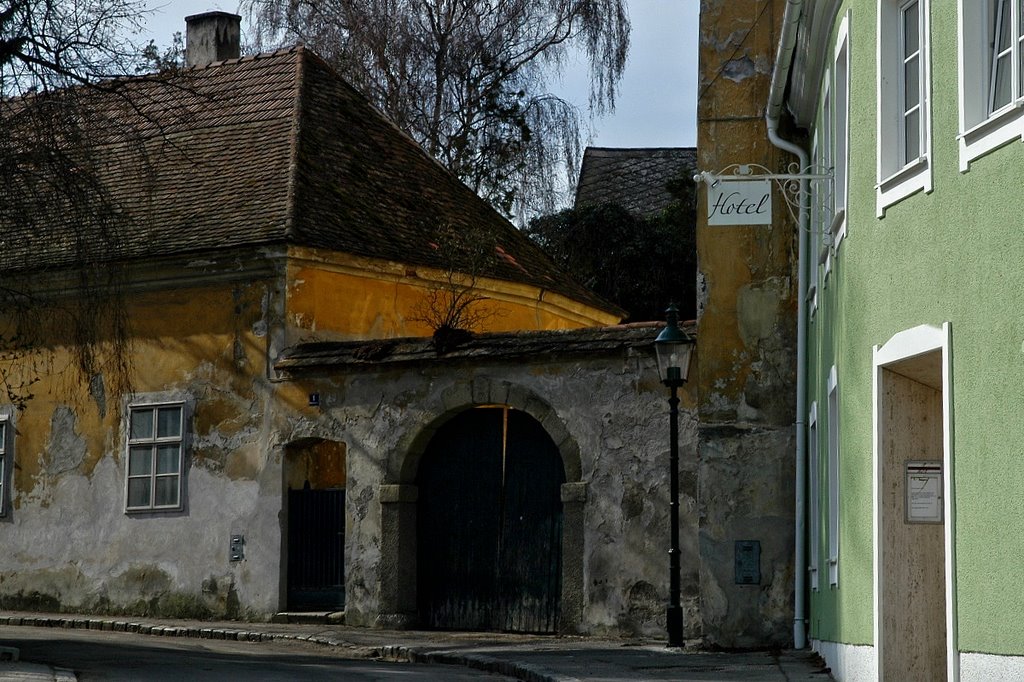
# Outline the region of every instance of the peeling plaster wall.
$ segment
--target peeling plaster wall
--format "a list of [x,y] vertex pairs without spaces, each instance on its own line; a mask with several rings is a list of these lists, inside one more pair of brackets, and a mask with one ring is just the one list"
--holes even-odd
[[[706,219],[707,193],[703,187],[698,195],[698,336],[703,341],[698,366],[700,462],[699,472],[702,636],[706,644],[730,647],[786,646],[792,643],[794,452],[797,281],[796,230],[779,192],[774,189],[772,226],[709,227]],[[772,64],[785,3],[779,0],[702,0],[699,55],[698,168],[716,173],[734,164],[758,164],[772,172],[785,172],[790,159],[769,144],[764,119]],[[736,541],[759,540],[761,548],[761,584],[736,584],[732,563]]]
[[[546,424],[558,422],[579,452],[581,474],[577,479],[586,485],[583,538],[583,610],[580,630],[592,633],[621,633],[663,636],[668,590],[668,421],[667,390],[659,382],[653,355],[634,354],[566,362],[489,362],[486,367],[441,366],[347,376],[304,383],[302,391],[320,391],[323,408],[322,418],[297,417],[290,428],[290,438],[305,437],[329,425],[347,445],[348,506],[346,623],[372,626],[382,614],[380,585],[390,567],[382,559],[382,522],[378,486],[400,482],[415,484],[415,461],[409,461],[441,419],[478,404],[498,403],[525,406]],[[696,578],[696,437],[693,396],[684,389],[681,407],[681,534],[683,590],[688,636],[696,635],[698,601]],[[414,545],[402,549],[407,561],[416,554]]]
[[[279,525],[281,469],[268,416],[275,389],[265,378],[266,328],[278,323],[268,317],[265,302],[274,290],[268,281],[255,280],[129,294],[127,312],[132,320],[134,401],[184,400],[188,410],[182,511],[125,514],[125,427],[129,395],[111,395],[110,377],[99,373],[86,383],[73,374],[71,358],[63,347],[38,355],[44,370],[25,409],[14,413],[13,472],[7,516],[0,518],[0,605],[6,608],[192,616],[240,616],[273,612],[278,608]],[[245,534],[247,561],[230,564],[227,544],[232,533]]]
[[[7,512],[0,522],[0,608],[188,616],[264,618],[284,607],[286,561],[282,558],[283,499],[286,488],[285,453],[289,444],[309,437],[333,441],[345,454],[351,573],[348,588],[353,622],[364,622],[378,608],[379,588],[375,573],[380,563],[378,485],[395,477],[397,435],[413,433],[421,424],[408,418],[438,408],[434,382],[413,373],[383,390],[377,378],[354,379],[323,389],[325,411],[308,406],[306,387],[271,379],[268,364],[289,338],[306,338],[313,328],[289,328],[297,309],[289,309],[282,273],[295,271],[280,254],[268,253],[253,259],[201,260],[146,272],[147,282],[131,282],[126,312],[131,322],[132,384],[136,401],[184,400],[187,410],[182,510],[169,512],[125,513],[125,441],[128,399],[103,372],[85,379],[74,375],[70,344],[57,335],[51,347],[20,367],[26,378],[39,378],[24,410],[14,413]],[[526,328],[576,326],[608,315],[574,302],[536,302],[518,309],[517,323]],[[360,336],[372,329],[373,321],[334,315],[342,306],[316,311],[326,299],[322,294],[305,299],[326,322],[315,331],[328,336]],[[306,261],[304,273],[316,275],[317,287],[334,291],[338,273],[333,266],[317,271]],[[229,562],[229,542],[232,534],[244,535],[244,561]],[[522,303],[530,297],[509,285],[505,294]],[[391,273],[378,273],[384,288],[394,288]],[[101,364],[110,350],[100,346]],[[429,408],[412,404],[434,400]],[[387,314],[400,318],[395,306]]]
[[[292,248],[288,268],[287,316],[290,343],[306,340],[314,333],[321,340],[371,339],[410,336],[429,336],[433,330],[422,318],[424,300],[445,281],[446,273],[422,266],[414,266],[312,249]],[[569,299],[559,294],[526,284],[479,277],[474,284],[482,298],[475,307],[481,314],[477,332],[522,330],[565,329],[616,324],[621,320],[619,316]]]

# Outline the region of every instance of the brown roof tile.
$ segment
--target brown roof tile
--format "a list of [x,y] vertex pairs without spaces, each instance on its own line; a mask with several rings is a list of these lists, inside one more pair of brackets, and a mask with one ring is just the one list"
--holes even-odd
[[[444,267],[432,243],[440,226],[458,230],[483,229],[494,236],[497,248],[491,271],[481,274],[542,287],[610,312],[620,311],[575,282],[519,231],[418,146],[311,52],[300,47],[191,69],[169,78],[157,77],[119,80],[95,96],[107,99],[94,108],[90,157],[104,182],[135,223],[116,256],[134,258],[280,243],[322,248],[404,263]],[[73,266],[76,253],[66,246],[81,234],[81,227],[55,207],[46,222],[54,226],[50,235],[14,234],[20,222],[0,209],[0,220],[9,236],[0,247],[0,270]]]
[[683,174],[692,175],[697,167],[696,148],[617,148],[587,147],[584,153],[575,199],[575,207],[608,203],[618,204],[636,215],[649,216],[662,212],[674,200],[665,187],[669,181]]
[[[503,332],[472,335],[453,349],[440,354],[430,338],[403,338],[369,341],[306,343],[287,349],[275,365],[276,369],[292,376],[327,373],[342,370],[364,371],[384,367],[409,364],[475,362],[491,359],[495,361],[551,359],[563,360],[568,357],[620,353],[639,348],[653,349],[654,341],[664,324],[659,321],[615,326],[567,330]],[[695,338],[695,325],[689,321],[683,327]]]

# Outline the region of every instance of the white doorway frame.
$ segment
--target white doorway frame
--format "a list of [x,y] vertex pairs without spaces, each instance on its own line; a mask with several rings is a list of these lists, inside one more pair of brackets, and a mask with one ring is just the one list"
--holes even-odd
[[899,362],[928,353],[939,351],[941,356],[944,523],[946,647],[947,682],[959,682],[959,658],[957,648],[957,624],[955,592],[955,512],[952,426],[951,327],[948,321],[940,326],[922,325],[896,333],[883,345],[873,347],[873,389],[872,393],[873,445],[872,458],[873,524],[874,634],[877,677],[884,680],[882,649],[884,645],[881,635],[881,597],[883,584],[881,548],[881,524],[882,472],[880,424],[880,394],[883,370]]

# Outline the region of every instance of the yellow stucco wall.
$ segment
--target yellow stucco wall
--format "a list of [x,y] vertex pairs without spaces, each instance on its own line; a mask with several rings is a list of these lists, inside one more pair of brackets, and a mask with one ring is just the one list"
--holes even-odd
[[[277,414],[303,414],[308,408],[306,390],[293,384],[267,381],[270,341],[282,348],[299,341],[429,335],[432,329],[415,319],[418,306],[439,273],[343,255],[298,250],[289,254],[284,269],[288,281],[283,305],[275,275],[264,272],[249,280],[233,275],[230,281],[218,281],[226,272],[216,266],[166,285],[132,283],[124,296],[131,332],[129,359],[131,387],[137,401],[151,394],[180,392],[195,402],[193,464],[222,473],[234,480],[254,480],[262,469],[266,452],[259,439],[271,399],[278,402]],[[12,503],[17,507],[25,498],[46,504],[47,491],[66,466],[88,476],[103,457],[111,453],[120,462],[124,451],[123,409],[128,397],[109,370],[113,352],[107,343],[99,346],[101,367],[96,376],[83,378],[76,368],[70,343],[58,329],[43,332],[52,341],[46,349],[18,362],[10,381],[30,380],[32,397],[14,417],[17,433]],[[515,283],[481,279],[476,285],[489,313],[479,331],[563,329],[616,323],[616,317],[550,292]],[[78,453],[84,440],[86,453],[80,461]]]
[[[243,431],[256,429],[263,409],[258,384],[265,377],[266,339],[261,323],[269,281],[226,283],[126,294],[125,303],[132,330],[129,359],[131,388],[138,399],[155,392],[184,391],[203,404],[196,412],[194,426],[198,443],[217,431],[217,442],[229,442]],[[126,394],[116,383],[116,374],[111,371],[112,350],[108,342],[99,345],[100,368],[93,377],[83,377],[76,367],[70,345],[58,342],[20,362],[15,377],[32,380],[31,397],[14,416],[17,432],[13,504],[17,507],[22,498],[44,495],[63,466],[73,464],[76,471],[88,476],[106,453],[122,458],[123,436],[121,422]],[[235,440],[236,449],[200,446],[193,451],[193,463],[225,471],[231,477],[253,477],[260,463],[253,460],[257,448]],[[84,460],[74,454],[85,440]],[[56,329],[49,338],[60,339],[63,335]]]
[[[773,187],[773,224],[769,226],[709,226],[707,219],[707,188],[701,185],[698,192],[697,243],[703,310],[699,318],[698,337],[715,341],[702,346],[699,375],[702,409],[712,420],[734,420],[749,398],[744,394],[752,382],[765,381],[755,369],[764,365],[762,345],[774,346],[779,336],[789,336],[796,310],[796,283],[793,253],[795,228],[780,193]],[[712,4],[702,9],[700,62],[701,94],[698,104],[698,162],[700,170],[733,173],[732,164],[756,164],[770,172],[785,172],[791,159],[769,143],[764,117],[782,2],[772,11],[764,11],[764,3],[747,0]]]
[[[705,644],[727,647],[792,646],[794,438],[797,283],[796,228],[777,185],[772,186],[773,224],[713,226],[707,220],[708,186],[698,186],[697,224],[699,353],[696,374],[700,436],[698,474],[699,487],[701,631]],[[731,175],[739,165],[752,164],[756,174],[788,172],[789,157],[769,144],[764,116],[777,38],[785,0],[731,0],[701,3],[697,139],[699,170]],[[732,558],[736,541],[758,541],[762,573],[758,590],[737,583]]]
[[[433,330],[420,319],[422,302],[444,277],[444,273],[427,268],[362,258],[345,254],[319,252],[311,249],[293,249],[289,255],[288,267],[287,320],[294,340],[314,337],[332,339],[360,339],[402,336],[429,336]],[[614,324],[620,320],[617,316],[570,299],[550,291],[527,285],[480,277],[473,285],[484,300],[479,305],[484,318],[474,332],[565,329]]]

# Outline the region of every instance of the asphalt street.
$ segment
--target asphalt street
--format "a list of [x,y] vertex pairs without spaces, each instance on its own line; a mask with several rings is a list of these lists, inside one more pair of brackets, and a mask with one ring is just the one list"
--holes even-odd
[[533,682],[821,682],[832,678],[820,659],[811,651],[702,651],[693,647],[668,648],[664,641],[571,636],[544,636],[505,633],[392,630],[351,627],[332,621],[328,613],[302,623],[255,623],[148,619],[135,621],[71,614],[0,613],[0,645],[20,646],[24,662],[7,664],[7,671],[14,675],[20,665],[35,676],[7,678],[0,669],[1,682],[72,682],[63,669],[82,673],[82,680],[172,680],[176,682],[219,680],[490,680],[515,679]]
[[[198,639],[167,639],[141,635],[109,632],[0,627],[0,645],[20,648],[21,661],[45,663],[55,668],[73,670],[80,682],[205,682],[239,680],[258,682],[312,682],[346,680],[357,682],[421,682],[443,680],[455,682],[500,682],[514,679],[458,666],[431,665],[348,659],[327,647],[296,641],[250,642]],[[0,661],[0,680],[5,680],[4,663]]]

